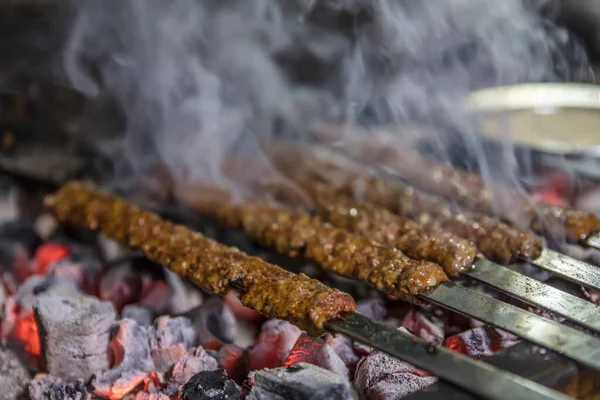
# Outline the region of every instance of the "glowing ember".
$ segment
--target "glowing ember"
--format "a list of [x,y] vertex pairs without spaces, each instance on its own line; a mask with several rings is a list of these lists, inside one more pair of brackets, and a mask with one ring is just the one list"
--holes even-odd
[[476,359],[491,355],[504,348],[509,347],[518,341],[513,335],[495,329],[490,327],[479,327],[450,337],[445,340],[444,345],[450,349]]
[[34,256],[35,274],[46,274],[50,266],[54,263],[68,257],[71,252],[69,247],[63,244],[55,243],[46,243],[39,246]]
[[444,340],[444,330],[442,326],[436,324],[419,312],[412,309],[405,317],[401,325],[415,335],[425,340],[432,345],[440,345]]

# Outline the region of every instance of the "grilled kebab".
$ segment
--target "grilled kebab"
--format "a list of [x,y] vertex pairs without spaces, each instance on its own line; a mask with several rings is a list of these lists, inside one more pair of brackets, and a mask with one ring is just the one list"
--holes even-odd
[[[179,275],[187,278],[210,293],[225,295],[231,287],[239,289],[241,302],[246,306],[273,317],[287,320],[313,333],[321,332],[325,322],[348,312],[355,312],[355,303],[350,295],[328,287],[302,274],[297,275],[255,257],[251,257],[237,249],[223,245],[185,227],[163,220],[155,214],[140,209],[118,198],[94,190],[77,182],[70,182],[45,199],[45,204],[61,222],[76,227],[99,231],[108,237],[132,248],[140,250],[149,258],[168,267]],[[414,277],[409,273],[406,279]]]
[[[383,166],[401,178],[422,189],[457,201],[473,211],[496,215],[514,225],[531,229],[538,233],[557,237],[564,236],[566,240],[573,242],[582,242],[600,230],[600,219],[593,214],[564,207],[550,205],[541,201],[535,201],[521,192],[494,185],[487,184],[479,175],[455,168],[447,164],[424,158],[416,153],[399,149],[388,143],[373,140],[374,132],[367,135],[359,135],[355,132],[344,131],[342,142],[336,145],[345,154],[362,163]],[[340,133],[330,129],[315,135],[323,141],[331,141],[342,137]],[[510,204],[500,205],[494,200],[501,193],[510,200]]]

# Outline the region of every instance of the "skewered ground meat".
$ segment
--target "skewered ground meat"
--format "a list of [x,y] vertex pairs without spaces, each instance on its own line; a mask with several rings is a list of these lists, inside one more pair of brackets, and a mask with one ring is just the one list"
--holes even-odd
[[279,208],[259,205],[247,206],[228,204],[205,206],[199,211],[211,214],[224,224],[233,227],[242,229],[251,238],[266,247],[274,249],[279,253],[291,256],[303,256],[315,260],[329,271],[364,282],[386,293],[414,302],[413,296],[425,290],[433,289],[448,278],[440,266],[430,262],[413,260],[394,248],[380,245],[366,238],[352,234],[322,221],[316,217]]
[[[571,242],[582,242],[595,233],[600,232],[600,219],[591,213],[555,206],[542,202],[535,202],[523,193],[507,189],[498,185],[488,185],[479,175],[455,168],[447,164],[423,158],[418,154],[395,148],[392,144],[373,139],[374,133],[359,135],[356,128],[349,131],[337,132],[332,128],[315,136],[325,141],[334,142],[336,137],[344,140],[340,143],[335,143],[336,147],[355,160],[368,165],[384,166],[405,180],[429,192],[456,200],[471,210],[501,217],[512,224],[533,229],[536,233],[557,237],[562,237]],[[494,201],[495,194],[503,193],[511,201],[501,205]]]
[[[485,215],[468,212],[460,212],[454,208],[443,199],[425,194],[398,184],[388,185],[374,179],[359,182],[358,186],[370,188],[368,182],[376,182],[376,188],[372,190],[368,189],[364,190],[365,197],[370,202],[385,207],[401,216],[415,220],[424,227],[436,231],[444,231],[473,242],[484,256],[494,261],[505,264],[515,260],[530,260],[539,257],[544,242],[534,235],[521,229],[515,228]],[[349,194],[361,194],[357,192],[356,183],[340,187],[340,191]]]
[[[539,256],[544,242],[538,237],[524,230],[510,226],[486,215],[473,212],[463,212],[442,197],[428,194],[397,182],[388,182],[376,176],[363,174],[349,168],[340,168],[335,161],[297,147],[290,149],[281,146],[276,161],[283,159],[286,151],[290,151],[298,158],[297,154],[301,154],[305,163],[282,171],[310,194],[325,190],[328,195],[341,196],[361,202],[371,203],[385,208],[405,218],[415,220],[427,229],[445,231],[474,243],[481,254],[493,261],[505,264],[515,260],[532,260]],[[281,168],[285,164],[278,164]]]
[[468,241],[438,229],[425,228],[413,221],[408,220],[392,213],[386,209],[369,203],[361,203],[338,197],[322,195],[315,195],[314,198],[319,216],[323,219],[338,227],[369,238],[378,242],[398,248],[410,257],[419,260],[426,260],[440,264],[449,275],[456,276],[461,272],[471,267],[478,252],[476,247]]
[[240,298],[243,304],[270,316],[287,320],[314,333],[321,331],[325,322],[346,313],[355,311],[355,303],[350,295],[328,287],[302,274],[296,275],[255,257],[248,256],[237,249],[223,245],[185,227],[165,221],[153,213],[141,210],[116,197],[101,193],[76,182],[69,182],[53,195],[47,197],[45,203],[59,221],[77,227],[95,230],[134,249],[139,249],[148,257],[168,267],[176,273],[188,278],[208,292],[223,295],[232,287],[240,288]]

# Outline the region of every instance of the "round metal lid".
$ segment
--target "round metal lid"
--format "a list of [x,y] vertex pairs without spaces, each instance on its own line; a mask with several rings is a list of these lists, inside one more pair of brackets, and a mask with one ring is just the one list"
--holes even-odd
[[467,99],[465,103],[467,110],[475,114],[479,129],[485,137],[498,141],[510,141],[516,145],[547,153],[577,155],[582,154],[600,155],[600,86],[580,84],[527,84],[513,86],[492,88],[473,92]]

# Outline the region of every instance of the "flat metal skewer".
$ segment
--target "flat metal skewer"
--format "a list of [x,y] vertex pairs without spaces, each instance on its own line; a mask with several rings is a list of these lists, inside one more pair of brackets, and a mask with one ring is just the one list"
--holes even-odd
[[581,326],[596,332],[600,332],[600,307],[590,302],[570,294],[505,267],[483,259],[477,259],[474,265],[474,269],[461,273],[464,275],[481,282],[500,291],[529,304],[557,314]]
[[591,264],[581,261],[546,248],[543,248],[539,257],[531,261],[532,264],[540,268],[553,273],[567,280],[593,289],[600,290],[600,268]]
[[407,335],[392,327],[381,324],[359,314],[353,313],[342,319],[327,322],[325,326],[328,330],[348,336],[357,341],[399,358],[431,373],[461,388],[484,398],[496,400],[517,399],[529,400],[570,399],[567,396],[541,385],[506,371],[502,370],[480,361],[472,359],[443,347],[431,348],[427,342]]
[[514,334],[538,345],[553,350],[582,364],[595,369],[600,369],[600,339],[577,329],[555,322],[488,296],[453,283],[445,282],[429,293],[423,293],[418,296],[423,299],[471,317]]
[[600,250],[600,233],[597,233],[587,239],[586,244],[589,246]]

